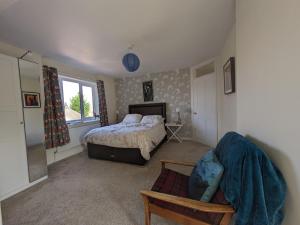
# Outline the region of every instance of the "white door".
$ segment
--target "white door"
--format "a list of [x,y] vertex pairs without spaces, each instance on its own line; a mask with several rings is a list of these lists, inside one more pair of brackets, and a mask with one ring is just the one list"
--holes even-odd
[[193,134],[193,138],[194,140],[210,146],[215,146],[217,143],[217,111],[216,104],[217,106],[216,99],[216,73],[212,73],[193,79],[192,84],[192,112]]
[[28,174],[24,127],[23,119],[20,84],[17,59],[12,57],[6,56],[0,54],[0,201],[8,195],[18,190],[28,183]]
[[1,201],[0,203],[0,225],[2,225],[2,219],[1,206]]
[[2,225],[2,219],[1,206],[1,201],[0,203],[0,225]]

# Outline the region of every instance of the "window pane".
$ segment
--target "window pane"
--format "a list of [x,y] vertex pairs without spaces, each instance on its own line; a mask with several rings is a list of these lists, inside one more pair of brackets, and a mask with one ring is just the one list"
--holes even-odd
[[92,88],[87,86],[82,86],[83,102],[84,110],[84,117],[94,117],[93,112],[94,114],[93,99]]
[[63,86],[64,104],[66,121],[76,120],[80,120],[81,118],[80,104],[79,85],[78,83],[67,81],[63,81]]

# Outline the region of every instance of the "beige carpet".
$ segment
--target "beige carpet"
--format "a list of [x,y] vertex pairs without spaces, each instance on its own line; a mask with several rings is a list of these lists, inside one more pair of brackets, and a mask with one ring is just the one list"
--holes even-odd
[[[92,160],[87,157],[86,151],[57,163],[49,167],[49,179],[37,185],[2,202],[2,209],[4,225],[144,225],[144,220],[143,203],[139,193],[140,190],[150,188],[160,172],[160,159],[170,159],[192,161],[197,161],[208,149],[208,147],[192,142],[185,142],[179,144],[171,142],[162,146],[146,166],[138,166],[127,164],[98,160]],[[156,216],[152,216],[152,225],[170,225],[174,223],[165,220]],[[190,170],[185,170],[184,173],[190,173]]]

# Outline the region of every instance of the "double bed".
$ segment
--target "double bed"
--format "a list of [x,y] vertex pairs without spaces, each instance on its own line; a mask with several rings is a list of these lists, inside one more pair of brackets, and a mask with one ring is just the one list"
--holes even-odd
[[86,134],[85,138],[86,144],[87,142],[88,156],[91,158],[101,159],[121,162],[144,165],[164,142],[166,138],[165,121],[166,123],[166,103],[154,103],[152,104],[147,104],[129,105],[129,114],[139,114],[143,116],[159,115],[164,119],[159,123],[126,123],[122,122],[114,125],[93,129]]

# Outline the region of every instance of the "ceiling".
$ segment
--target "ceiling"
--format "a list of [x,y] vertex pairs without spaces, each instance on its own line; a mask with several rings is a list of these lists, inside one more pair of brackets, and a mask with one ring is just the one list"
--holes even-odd
[[234,9],[235,5],[234,0],[90,0],[86,1],[80,0],[0,0],[0,40],[13,45],[39,53],[44,56],[87,71],[94,74],[102,74],[114,76],[122,76],[127,74],[121,62],[123,54],[127,53],[129,45],[135,44],[133,50],[139,57],[141,61],[141,66],[135,75],[151,72],[157,72],[194,65],[217,55],[224,42],[225,38],[235,19]]

